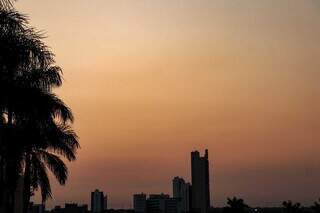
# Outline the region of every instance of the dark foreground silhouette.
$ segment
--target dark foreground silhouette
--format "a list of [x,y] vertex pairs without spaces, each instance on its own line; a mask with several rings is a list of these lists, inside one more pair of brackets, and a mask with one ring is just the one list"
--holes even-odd
[[[291,200],[282,202],[282,207],[269,207],[265,208],[257,207],[251,207],[245,203],[243,199],[235,197],[231,198],[227,198],[227,206],[222,208],[217,208],[211,207],[209,212],[212,213],[289,213],[287,212],[296,213],[319,213],[320,201],[316,202],[312,206],[308,207],[304,207],[299,203],[293,203]],[[88,205],[67,204],[63,207],[58,206],[47,212],[56,213],[85,213],[90,212],[88,209]],[[100,212],[107,213],[135,213],[135,211],[131,209],[107,209]],[[187,212],[184,213],[196,213],[199,211],[193,211]],[[145,213],[155,213],[149,211],[146,209]]]
[[60,157],[65,157],[69,162],[76,159],[76,151],[79,147],[77,136],[70,126],[73,121],[72,111],[51,90],[62,85],[62,73],[60,67],[55,66],[54,55],[42,41],[43,36],[28,24],[27,17],[12,9],[12,1],[0,0],[0,127],[0,213],[10,213],[15,211],[28,213],[30,198],[36,190],[40,190],[43,202],[52,196],[47,170],[51,171],[60,184],[65,184],[68,176],[68,169]]

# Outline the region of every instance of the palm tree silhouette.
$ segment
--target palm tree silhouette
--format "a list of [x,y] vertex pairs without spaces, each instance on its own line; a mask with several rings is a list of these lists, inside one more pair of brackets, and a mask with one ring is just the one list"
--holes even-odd
[[300,208],[302,208],[301,204],[297,202],[298,203],[294,203],[290,200],[286,201],[285,200],[282,204],[286,213],[298,213],[302,211],[302,209]]
[[320,197],[317,203],[317,201],[313,203],[315,204],[312,206],[311,207],[312,210],[316,213],[320,213]]
[[36,189],[40,188],[43,202],[51,197],[51,189],[46,167],[52,172],[60,184],[64,185],[67,179],[68,171],[66,166],[57,154],[63,155],[65,157],[70,161],[77,159],[75,155],[76,150],[79,146],[76,135],[70,127],[66,125],[57,124],[54,122],[47,122],[39,126],[40,122],[33,123],[28,121],[28,125],[32,124],[31,128],[23,128],[24,134],[20,134],[26,137],[28,137],[26,141],[32,141],[32,143],[26,143],[24,150],[24,204],[25,212],[27,212],[27,208],[30,200],[30,197]]
[[[11,170],[6,173],[10,176],[9,180],[16,180],[19,174],[24,175],[24,205],[27,209],[30,200],[30,196],[35,189],[40,185],[42,198],[44,202],[48,197],[51,197],[51,191],[45,167],[46,166],[54,173],[60,184],[64,184],[67,177],[67,170],[65,165],[56,154],[62,155],[70,161],[75,160],[75,154],[76,150],[79,146],[76,135],[66,122],[68,121],[65,120],[73,114],[66,109],[59,107],[62,103],[57,103],[54,101],[60,99],[54,99],[50,102],[47,98],[43,99],[39,98],[39,100],[46,100],[45,105],[33,102],[32,107],[28,107],[34,110],[38,115],[27,110],[23,113],[18,113],[19,116],[11,126],[14,133],[10,138],[10,142],[7,147],[7,150],[11,157]],[[57,122],[57,117],[58,113],[60,118],[64,122]],[[14,186],[14,181],[7,185]],[[53,108],[49,110],[50,103]],[[26,117],[26,112],[30,113]],[[9,190],[14,190],[14,188],[10,188]],[[48,113],[49,117],[45,117]],[[61,111],[65,112],[60,114]],[[52,97],[56,96],[48,96]]]
[[[43,201],[52,196],[50,184],[47,174],[47,168],[52,171],[60,184],[65,184],[68,173],[66,166],[59,156],[64,156],[70,161],[75,160],[75,153],[79,145],[77,137],[69,125],[73,122],[73,116],[71,110],[52,92],[52,88],[62,85],[61,69],[54,65],[53,55],[41,40],[42,36],[32,28],[28,26],[27,18],[15,11],[11,10],[0,10],[0,119],[0,185],[3,189],[0,194],[0,212],[13,212],[13,197],[17,180],[20,175],[24,175],[24,212],[27,212],[30,197],[34,190],[40,188]],[[1,205],[10,203],[8,207]]]
[[41,36],[31,28],[27,26],[28,22],[26,17],[11,9],[7,10],[0,9],[0,14],[0,73],[0,109],[1,115],[5,117],[6,123],[3,127],[6,133],[1,137],[0,164],[0,185],[2,189],[0,197],[5,199],[4,203],[13,202],[13,193],[15,186],[15,181],[18,175],[16,168],[17,163],[19,157],[15,155],[18,147],[12,146],[13,139],[14,125],[15,120],[19,119],[19,114],[28,108],[24,108],[32,102],[23,102],[23,98],[29,97],[30,89],[22,86],[29,82],[30,86],[38,82],[31,79],[27,81],[22,81],[22,77],[27,73],[27,69],[34,68],[46,68],[49,64],[53,62],[52,54],[46,50],[46,46],[41,41]]
[[227,198],[227,204],[228,206],[224,208],[224,211],[230,213],[244,213],[249,206],[245,203],[243,199],[235,197],[231,198]]

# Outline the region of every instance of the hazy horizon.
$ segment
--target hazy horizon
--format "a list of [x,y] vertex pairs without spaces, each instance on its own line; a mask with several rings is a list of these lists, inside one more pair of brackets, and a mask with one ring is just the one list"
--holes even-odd
[[18,10],[29,15],[31,25],[47,33],[46,42],[56,55],[57,64],[63,68],[65,81],[58,93],[74,112],[75,118],[74,126],[79,136],[82,149],[78,153],[78,160],[69,166],[70,174],[66,187],[61,187],[53,179],[53,200],[48,202],[49,207],[67,202],[90,203],[90,192],[97,188],[108,193],[110,208],[128,208],[132,206],[132,194],[141,192],[150,193],[171,193],[171,181],[174,176],[181,176],[190,182],[190,152],[195,149],[203,153],[205,147],[209,149],[211,183],[211,203],[216,206],[225,206],[226,197],[239,196],[252,206],[265,206],[280,205],[282,201],[290,199],[308,206],[319,197],[320,185],[320,120],[320,69],[320,3],[316,0],[150,0],[93,0],[61,1],[19,0],[15,5]]

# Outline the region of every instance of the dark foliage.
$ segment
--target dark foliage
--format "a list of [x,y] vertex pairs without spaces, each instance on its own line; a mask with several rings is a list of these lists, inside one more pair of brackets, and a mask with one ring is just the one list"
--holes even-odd
[[227,198],[227,204],[228,206],[224,208],[224,213],[244,213],[248,210],[249,206],[245,203],[243,199],[235,197],[231,198]]
[[311,208],[315,213],[320,213],[320,198],[316,203],[315,201],[313,206],[311,206]]
[[294,203],[290,200],[286,201],[285,200],[282,204],[285,212],[288,213],[300,213],[302,212],[302,208],[301,204],[297,202],[298,203]]
[[71,110],[52,92],[53,88],[61,86],[62,82],[62,71],[55,63],[53,54],[42,41],[43,35],[30,26],[27,17],[12,9],[12,1],[0,1],[0,117],[0,185],[1,189],[0,198],[0,212],[12,212],[15,191],[18,177],[24,176],[24,206],[27,207],[31,196],[35,190],[40,189],[43,201],[51,197],[51,189],[47,171],[50,170],[61,185],[65,184],[68,176],[68,169],[60,157],[62,156],[71,161],[76,159],[76,151],[79,147],[77,136],[70,126],[74,119]]

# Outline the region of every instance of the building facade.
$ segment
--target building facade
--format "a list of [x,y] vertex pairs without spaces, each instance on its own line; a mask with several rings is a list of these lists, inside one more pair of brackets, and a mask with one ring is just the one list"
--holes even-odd
[[91,192],[91,212],[94,213],[99,213],[103,211],[104,209],[104,202],[105,204],[104,196],[103,192],[98,190],[97,188],[94,192]]
[[150,213],[166,213],[165,202],[166,204],[166,199],[169,199],[170,197],[169,195],[165,194],[151,194],[147,200],[147,212]]
[[133,197],[133,207],[135,212],[138,213],[145,213],[146,211],[147,206],[146,201],[146,194],[142,193],[140,194],[134,194]]
[[170,196],[166,194],[151,194],[147,200],[147,213],[178,213],[178,201],[180,201],[176,198],[170,198]]
[[178,213],[178,207],[179,199],[177,198],[168,198],[167,200],[166,198],[165,205],[165,213]]
[[208,151],[206,148],[205,152],[205,156],[201,157],[199,152],[197,151],[191,152],[191,166],[192,188],[192,210],[196,212],[203,213],[208,213],[210,208],[210,200],[209,179],[209,168]]
[[191,185],[190,183],[186,183],[183,178],[177,177],[176,177],[172,180],[173,198],[179,199],[178,200],[178,213],[187,212],[189,212],[191,208]]

